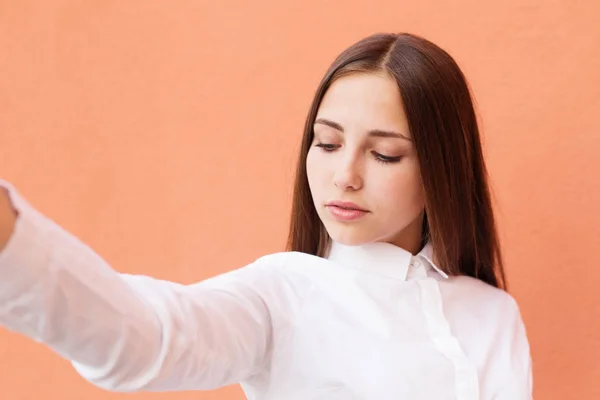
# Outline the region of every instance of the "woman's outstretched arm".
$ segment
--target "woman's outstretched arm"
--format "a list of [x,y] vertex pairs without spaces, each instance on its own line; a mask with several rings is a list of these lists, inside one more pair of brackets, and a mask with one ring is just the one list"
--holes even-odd
[[171,390],[211,389],[242,381],[258,372],[267,360],[271,334],[270,312],[262,294],[270,276],[265,270],[263,258],[247,266],[189,286],[138,276],[119,274],[88,246],[32,207],[10,183],[0,180],[0,325],[45,344],[72,363],[82,376],[99,387],[114,391]]

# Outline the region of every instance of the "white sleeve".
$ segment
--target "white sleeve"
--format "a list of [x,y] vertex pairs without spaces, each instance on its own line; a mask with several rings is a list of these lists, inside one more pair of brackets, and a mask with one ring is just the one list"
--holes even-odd
[[532,400],[533,394],[532,359],[530,351],[530,347],[525,326],[518,305],[512,296],[507,295],[508,305],[506,315],[505,325],[503,328],[504,335],[496,350],[497,357],[495,358],[497,374],[494,379],[495,387],[495,392],[493,396],[493,400]]
[[8,190],[13,205],[19,214],[14,232],[0,255],[0,325],[45,344],[71,362],[83,377],[101,388],[114,391],[139,391],[196,390],[211,389],[245,380],[260,370],[268,358],[271,334],[270,310],[261,293],[268,292],[265,267],[260,259],[250,265],[189,286],[138,276],[119,274],[89,247],[32,207],[10,183],[0,180],[0,186]]

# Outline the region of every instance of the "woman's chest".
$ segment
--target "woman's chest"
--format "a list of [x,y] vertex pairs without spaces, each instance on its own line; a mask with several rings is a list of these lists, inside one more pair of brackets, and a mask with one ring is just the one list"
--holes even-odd
[[280,398],[293,399],[405,399],[422,398],[455,399],[455,380],[453,364],[439,352],[429,333],[426,319],[419,308],[419,296],[407,292],[400,298],[384,301],[380,298],[355,292],[350,302],[346,295],[343,302],[336,301],[335,296],[311,299],[295,317],[289,327],[276,338],[271,361],[269,391]]

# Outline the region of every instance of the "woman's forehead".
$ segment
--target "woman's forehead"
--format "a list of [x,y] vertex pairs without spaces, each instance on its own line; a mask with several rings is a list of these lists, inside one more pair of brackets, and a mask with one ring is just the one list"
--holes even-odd
[[398,86],[392,78],[384,74],[358,73],[339,78],[333,82],[325,94],[318,110],[317,119],[331,121],[339,125],[346,130],[365,132],[375,130],[397,132],[409,137],[407,120],[404,111]]

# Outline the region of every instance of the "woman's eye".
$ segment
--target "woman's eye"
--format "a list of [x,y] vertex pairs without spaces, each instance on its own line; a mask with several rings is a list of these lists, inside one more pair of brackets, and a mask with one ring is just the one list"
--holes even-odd
[[396,156],[394,157],[386,156],[376,152],[373,152],[375,158],[378,162],[387,163],[393,163],[398,162],[401,160],[402,156]]
[[322,143],[318,143],[317,142],[316,147],[320,147],[324,149],[322,150],[328,151],[332,151],[336,149],[340,145]]
[[[399,162],[403,156],[396,156],[394,157],[390,156],[386,156],[382,154],[375,152],[371,152],[374,156],[376,161],[386,164]],[[339,145],[323,143],[319,142],[314,146],[322,148],[325,152],[331,152],[342,146]]]

